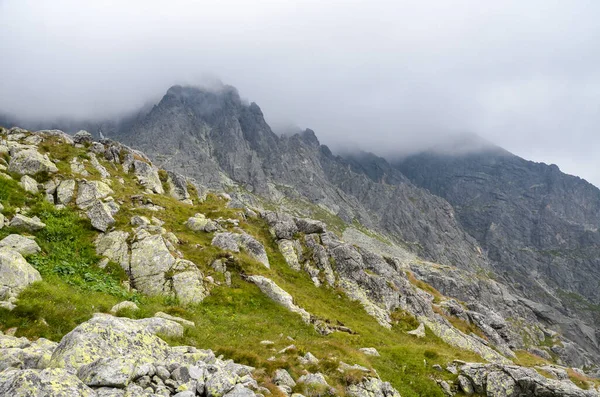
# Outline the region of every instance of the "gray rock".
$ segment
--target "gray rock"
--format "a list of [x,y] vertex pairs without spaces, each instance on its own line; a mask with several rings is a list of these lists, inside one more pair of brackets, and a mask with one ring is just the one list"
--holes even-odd
[[267,211],[262,214],[263,218],[266,220],[270,227],[273,235],[278,239],[293,239],[295,234],[298,232],[298,228],[293,218],[289,215],[283,213],[279,213]]
[[204,214],[198,213],[191,217],[190,217],[186,223],[186,225],[190,230],[194,231],[215,232],[218,228],[218,224],[214,221],[212,219],[206,218]]
[[134,302],[128,301],[123,301],[113,306],[110,310],[110,314],[115,314],[121,310],[125,310],[123,309],[135,311],[139,310],[139,307]]
[[274,301],[289,310],[300,315],[305,323],[309,323],[311,316],[307,311],[294,304],[292,296],[281,288],[271,280],[263,276],[255,275],[248,277],[248,280],[256,284],[262,292]]
[[41,281],[40,273],[27,262],[20,253],[8,247],[2,247],[0,250],[0,294],[3,289],[6,295],[11,296],[15,296],[30,284],[37,281]]
[[425,331],[425,327],[423,323],[422,323],[414,330],[406,332],[411,335],[413,335],[419,338],[424,338],[426,335]]
[[245,387],[241,384],[236,384],[230,391],[225,394],[226,397],[255,397],[256,395],[252,390],[246,387]]
[[81,209],[86,209],[90,207],[97,201],[105,198],[114,193],[110,187],[106,183],[98,181],[91,181],[81,180],[78,184],[76,203],[77,207]]
[[291,387],[289,388],[294,388],[296,385],[296,383],[290,375],[285,369],[277,369],[274,374],[272,380],[275,385],[282,386],[280,385]]
[[81,366],[77,371],[77,375],[82,382],[89,386],[100,387],[106,387],[125,388],[129,383],[134,373],[137,360],[134,356],[122,356],[124,357],[101,358],[89,364]]
[[144,326],[147,331],[153,334],[157,334],[164,335],[171,337],[183,337],[184,329],[182,325],[174,321],[159,317],[151,317],[137,320],[138,324]]
[[204,389],[207,397],[220,397],[226,394],[232,390],[236,384],[238,379],[238,376],[222,370],[218,370],[207,377],[204,387]]
[[30,218],[21,214],[16,214],[11,220],[9,224],[12,227],[19,229],[30,231],[37,231],[42,229],[47,226],[36,217]]
[[158,170],[154,167],[147,163],[139,160],[134,160],[132,164],[134,169],[134,173],[137,178],[139,183],[145,188],[150,191],[157,194],[163,194],[164,190],[158,174]]
[[136,358],[140,364],[166,360],[170,347],[162,340],[147,330],[148,326],[141,320],[135,320],[107,315],[98,315],[80,325],[63,337],[53,354],[50,364],[53,367],[64,368],[73,372],[77,371],[81,366],[92,363],[101,358],[116,358],[129,355]]
[[79,144],[91,143],[93,140],[93,136],[88,132],[84,130],[81,130],[74,134],[73,138],[72,138],[74,143]]
[[362,352],[366,355],[378,357],[380,356],[379,352],[374,348],[361,348],[358,350]]
[[187,179],[183,176],[179,174],[169,171],[166,172],[168,177],[167,182],[169,186],[170,190],[170,195],[175,198],[181,201],[190,199],[190,195],[187,189]]
[[473,386],[471,382],[468,378],[463,375],[459,375],[458,377],[458,381],[460,388],[467,396],[472,396],[475,392]]
[[34,175],[41,172],[55,173],[59,170],[53,162],[49,160],[47,156],[42,155],[34,149],[26,149],[28,150],[23,150],[16,153],[11,157],[8,168],[8,171],[17,173],[23,175]]
[[191,321],[184,319],[180,317],[172,316],[166,313],[162,312],[159,311],[153,316],[162,318],[179,323],[185,326],[191,327],[195,327],[195,323]]
[[105,232],[115,224],[115,220],[112,215],[112,211],[108,205],[98,200],[88,209],[86,213],[91,222],[92,226],[96,229],[100,231]]
[[38,185],[37,181],[29,176],[24,174],[21,178],[20,183],[21,187],[26,191],[33,194],[37,194],[39,192]]
[[215,246],[224,250],[235,252],[239,252],[238,239],[236,234],[228,232],[223,233],[216,233],[212,241],[211,245]]
[[52,369],[37,370],[33,369],[17,370],[0,372],[0,395],[14,397],[52,396],[63,397],[71,396],[92,397],[96,397],[96,393],[79,380],[76,376],[61,369],[52,368]]
[[76,182],[71,179],[61,181],[56,190],[57,203],[65,205],[70,203],[72,200],[75,192]]
[[108,233],[99,235],[95,240],[96,252],[98,255],[103,256],[114,262],[119,263],[124,270],[129,271],[130,257],[127,241],[129,237],[129,233],[122,231],[113,231]]
[[323,374],[319,373],[308,373],[310,374],[302,375],[299,379],[298,377],[297,384],[314,385],[329,386]]
[[42,250],[41,249],[33,237],[29,238],[18,234],[11,234],[6,237],[0,241],[0,248],[5,247],[11,248],[19,253],[24,256],[31,255],[38,253]]
[[400,397],[399,392],[392,387],[390,383],[381,380],[376,378],[367,378],[362,382],[355,385],[351,385],[346,388],[346,394],[350,397]]
[[164,242],[163,237],[159,235],[138,236],[131,246],[130,275],[134,286],[142,292],[151,295],[158,295],[170,292],[170,289],[166,282],[165,275],[172,267],[176,261]]
[[294,220],[299,231],[303,233],[308,234],[318,233],[318,234],[326,232],[326,226],[323,222],[315,220],[304,218],[298,218]]

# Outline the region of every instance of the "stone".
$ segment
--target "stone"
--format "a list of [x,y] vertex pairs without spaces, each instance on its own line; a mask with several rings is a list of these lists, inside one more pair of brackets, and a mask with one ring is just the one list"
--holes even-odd
[[298,384],[312,385],[316,385],[329,386],[323,374],[319,373],[310,373],[308,374],[302,375],[297,381]]
[[96,397],[96,393],[82,382],[74,375],[62,369],[49,368],[49,369],[40,370],[32,369],[16,370],[0,372],[0,396],[21,397],[47,396],[66,397],[74,396],[87,397]]
[[72,138],[74,143],[78,144],[82,144],[91,143],[93,140],[93,136],[88,132],[84,130],[81,130],[74,134],[73,138]]
[[505,373],[500,371],[496,371],[488,374],[487,377],[486,395],[489,397],[517,397],[516,384],[514,379]]
[[248,280],[257,285],[261,291],[271,299],[291,311],[300,315],[305,323],[309,323],[311,316],[307,311],[294,304],[292,296],[281,288],[271,280],[263,276],[255,275],[248,277]]
[[298,229],[301,233],[310,234],[316,233],[318,234],[326,232],[326,227],[324,223],[320,221],[304,218],[296,218],[295,222]]
[[295,270],[300,271],[301,267],[295,247],[294,241],[285,239],[277,240],[277,242],[279,249],[285,260],[288,265],[291,268]]
[[139,310],[139,308],[136,303],[129,301],[124,301],[115,305],[110,309],[110,313],[112,314],[116,314],[117,313],[121,310],[128,310],[135,311]]
[[306,365],[315,365],[319,363],[319,359],[314,356],[311,352],[307,352],[304,356],[298,358],[298,360],[301,364]]
[[191,198],[187,188],[187,179],[183,176],[179,174],[169,171],[167,171],[167,183],[169,187],[169,191],[170,195],[178,200],[183,201]]
[[75,192],[76,182],[72,179],[71,179],[61,181],[56,190],[57,203],[65,205],[69,204],[72,200]]
[[366,378],[360,383],[347,386],[346,391],[346,395],[349,397],[400,397],[400,393],[390,385],[389,381],[388,383],[376,378]]
[[98,200],[90,207],[86,213],[91,222],[92,226],[96,229],[102,232],[105,232],[115,224],[115,220],[112,215],[112,212],[109,206],[102,202]]
[[89,386],[100,387],[106,387],[125,388],[129,383],[134,373],[137,361],[136,356],[124,356],[120,357],[101,358],[89,364],[84,365],[79,368],[77,372],[78,378],[84,383]]
[[134,173],[139,182],[143,187],[152,192],[158,194],[163,194],[164,190],[156,168],[145,162],[138,160],[134,160],[132,164],[134,169]]
[[97,315],[91,319],[79,325],[72,331],[63,337],[53,354],[50,363],[51,367],[63,368],[75,373],[81,366],[92,363],[101,358],[114,358],[126,355],[135,356],[139,364],[156,362],[165,360],[169,352],[169,346],[162,340],[148,330],[148,326],[141,320],[135,320],[107,315]]
[[185,326],[191,327],[195,327],[195,323],[191,321],[184,319],[180,317],[172,316],[166,313],[162,312],[158,311],[160,312],[155,313],[155,317],[159,317],[162,318],[179,323]]
[[170,289],[166,282],[165,275],[172,267],[176,261],[165,244],[162,235],[139,235],[131,246],[130,274],[134,287],[141,292],[151,295],[158,295],[170,292]]
[[248,234],[244,233],[239,236],[239,244],[248,254],[268,268],[270,267],[269,260],[265,249],[263,245],[251,236]]
[[294,220],[291,216],[283,213],[278,213],[269,211],[265,211],[262,215],[269,225],[271,229],[272,234],[278,239],[286,239],[291,240],[298,231],[298,229]]
[[231,390],[224,395],[224,396],[229,397],[255,397],[256,395],[252,390],[248,388],[243,386],[242,384],[236,384]]
[[78,184],[76,203],[77,207],[81,209],[87,209],[93,205],[97,201],[106,198],[114,193],[110,187],[106,183],[99,181],[91,181],[81,180]]
[[473,386],[471,382],[468,378],[463,375],[459,375],[457,379],[461,390],[463,391],[465,395],[469,396],[474,394],[475,392],[473,388]]
[[182,325],[174,321],[159,317],[151,317],[137,320],[138,324],[144,326],[147,331],[153,334],[158,334],[165,335],[169,337],[183,337],[184,329]]
[[124,270],[129,271],[130,257],[127,241],[129,237],[129,233],[124,231],[113,231],[108,233],[99,235],[95,240],[96,252],[99,256],[103,256],[114,262],[119,263]]
[[37,231],[42,229],[47,226],[36,217],[30,218],[24,215],[20,214],[16,214],[11,220],[9,224],[12,227],[28,231]]
[[186,225],[190,230],[195,231],[213,232],[218,230],[218,224],[211,219],[205,217],[204,214],[199,213],[191,217],[186,221]]
[[379,357],[380,355],[378,351],[374,348],[360,348],[359,351],[363,352],[365,355]]
[[19,183],[24,190],[30,193],[35,194],[39,193],[38,184],[36,180],[27,175],[23,175]]
[[294,388],[296,385],[296,383],[290,375],[285,369],[277,369],[274,374],[272,380],[274,384],[280,386],[282,385],[290,387],[290,388]]
[[5,247],[11,248],[19,253],[24,256],[31,255],[38,253],[42,250],[41,249],[33,237],[29,238],[18,234],[11,234],[6,237],[0,241],[0,248]]
[[226,371],[218,369],[216,372],[209,375],[205,383],[204,388],[207,397],[221,397],[226,394],[233,389],[237,382],[238,376],[230,373]]
[[9,247],[2,247],[0,250],[0,296],[3,289],[8,297],[15,296],[31,283],[42,280],[40,273],[27,262],[20,253]]
[[11,157],[8,168],[8,172],[14,172],[23,175],[34,175],[41,172],[54,173],[58,171],[56,165],[45,156],[41,154],[34,149],[25,149],[27,150],[22,150],[16,153]]
[[416,336],[418,338],[424,338],[426,335],[425,331],[425,327],[423,323],[422,323],[414,330],[406,332],[408,333],[408,334]]
[[150,220],[147,217],[143,216],[136,216],[138,215],[131,217],[130,224],[133,226],[146,226],[151,224]]

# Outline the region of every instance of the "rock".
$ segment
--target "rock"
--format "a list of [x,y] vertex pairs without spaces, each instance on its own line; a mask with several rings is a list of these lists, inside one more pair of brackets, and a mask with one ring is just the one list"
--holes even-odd
[[298,232],[298,228],[293,218],[289,215],[282,213],[278,213],[269,211],[265,211],[262,215],[269,225],[271,229],[272,234],[278,239],[286,239],[290,240],[294,238],[294,235]]
[[142,236],[138,236],[137,240],[131,246],[130,274],[134,287],[144,293],[151,295],[158,295],[170,292],[170,289],[166,282],[165,275],[172,267],[176,261],[165,244],[162,236],[158,235],[147,235],[146,237]]
[[487,376],[486,396],[491,397],[502,397],[513,396],[517,395],[516,392],[516,384],[513,378],[501,371],[497,371],[489,374]]
[[105,179],[110,177],[111,176],[107,169],[102,165],[101,165],[96,156],[94,153],[89,153],[90,161],[92,165],[99,173],[101,177]]
[[47,226],[36,217],[30,218],[26,216],[20,214],[16,214],[11,220],[9,225],[15,228],[30,231],[37,231],[42,229]]
[[380,355],[378,351],[374,348],[360,348],[359,351],[363,352],[365,355],[379,357]]
[[222,233],[217,233],[213,238],[211,244],[212,245],[222,249],[234,252],[239,252],[239,249],[237,237],[238,235],[233,233],[227,232]]
[[79,174],[86,177],[89,176],[89,172],[86,170],[85,166],[81,163],[77,157],[76,157],[71,160],[70,164],[71,172],[75,174]]
[[11,234],[6,237],[0,241],[0,248],[5,247],[11,248],[19,253],[24,256],[31,255],[38,253],[42,250],[41,249],[33,237],[29,238],[18,234]]
[[318,234],[326,232],[326,227],[324,223],[320,221],[304,218],[296,218],[295,222],[298,229],[301,233],[310,234],[316,233]]
[[11,157],[8,168],[8,171],[17,173],[23,175],[34,175],[41,172],[55,173],[59,170],[53,162],[49,160],[47,156],[42,155],[34,149],[26,149],[16,153]]
[[101,154],[105,152],[105,147],[102,143],[98,142],[93,142],[91,146],[89,148],[90,152],[94,153],[95,154]]
[[5,371],[0,373],[0,395],[14,397],[54,396],[61,397],[79,396],[84,397],[96,397],[96,393],[82,382],[74,375],[62,369],[46,369],[42,370],[28,369],[21,370]]
[[236,375],[220,369],[219,368],[216,372],[209,375],[205,383],[204,389],[207,397],[220,397],[226,394],[233,389],[237,382],[238,376]]
[[248,280],[256,284],[262,292],[274,301],[289,310],[300,315],[305,323],[309,323],[311,316],[307,311],[294,304],[292,296],[281,288],[271,280],[262,276],[255,275],[248,277]]
[[21,178],[20,183],[19,183],[24,190],[30,193],[35,194],[39,193],[38,184],[36,180],[27,175],[23,175]]
[[116,314],[117,313],[121,310],[128,310],[135,311],[139,310],[139,307],[134,302],[128,301],[124,301],[115,305],[110,309],[110,313],[112,314]]
[[425,327],[423,323],[421,323],[415,330],[406,332],[409,333],[407,334],[413,335],[419,338],[424,338],[426,335],[425,331]]
[[297,381],[298,384],[310,385],[314,385],[329,386],[323,374],[319,373],[308,373],[310,374],[302,375]]
[[459,375],[457,379],[461,390],[468,396],[473,395],[475,392],[473,388],[473,386],[471,382],[468,378],[463,375]]
[[346,395],[349,397],[400,397],[400,393],[388,383],[376,378],[368,378],[360,383],[353,385],[349,385],[346,389]]
[[279,386],[283,385],[292,388],[296,387],[296,383],[290,375],[285,369],[277,369],[274,374],[272,380],[274,384]]
[[75,191],[76,181],[71,179],[61,181],[56,190],[57,203],[60,204],[67,205],[72,201]]
[[165,335],[169,337],[183,337],[184,329],[182,325],[174,321],[170,320],[160,317],[151,317],[137,320],[138,324],[144,326],[147,331],[153,334],[158,334]]
[[183,176],[179,174],[169,171],[167,171],[167,183],[169,186],[171,196],[181,201],[185,200],[190,199],[190,195],[187,189],[187,179]]
[[158,174],[158,170],[154,167],[147,163],[139,160],[134,160],[132,164],[134,169],[134,173],[138,180],[141,185],[148,190],[157,194],[163,194],[164,190]]
[[312,353],[308,352],[302,357],[299,357],[298,360],[301,364],[306,365],[315,365],[319,363],[319,359],[315,357]]
[[217,230],[219,225],[211,219],[206,218],[204,214],[198,213],[193,216],[195,217],[190,217],[186,223],[186,225],[190,230],[195,231],[213,232]]
[[95,240],[96,252],[99,256],[103,256],[114,262],[119,263],[124,270],[129,271],[130,257],[127,241],[129,237],[129,233],[122,231],[113,231],[108,233],[99,235]]
[[134,373],[137,361],[136,356],[121,356],[123,357],[101,358],[89,364],[81,366],[77,371],[77,375],[80,380],[88,386],[101,387],[106,387],[125,388],[129,383]]
[[241,384],[236,384],[233,389],[232,389],[224,395],[227,397],[255,397],[256,395],[254,392]]
[[[40,273],[27,262],[20,253],[9,247],[2,247],[0,250],[0,295],[4,289],[6,297],[15,296],[31,283],[42,280]],[[0,296],[1,301],[3,296]]]
[[81,366],[92,363],[101,358],[114,358],[126,355],[135,356],[139,364],[156,362],[165,360],[169,352],[169,346],[162,340],[148,330],[148,325],[141,320],[134,320],[106,315],[99,315],[79,325],[72,331],[63,337],[53,354],[50,364],[53,367],[63,368],[73,372],[77,371]]
[[93,227],[100,231],[105,232],[111,227],[115,224],[115,220],[112,215],[112,212],[109,206],[102,202],[98,200],[90,207],[86,213],[90,220]]
[[81,180],[78,184],[78,188],[76,202],[77,207],[81,209],[87,209],[93,205],[97,201],[105,198],[114,193],[110,187],[106,183],[98,181],[91,181]]
[[282,239],[277,242],[279,249],[289,267],[293,269],[299,271],[301,270],[301,266],[299,262],[298,256],[296,252],[294,241],[290,240]]
[[73,138],[72,138],[74,143],[78,144],[82,144],[91,143],[93,140],[93,136],[88,132],[84,130],[81,130],[74,134]]
[[260,262],[268,268],[270,267],[269,260],[264,246],[251,236],[245,233],[242,233],[239,238],[239,245],[251,256]]
[[172,316],[166,313],[162,312],[157,312],[156,314],[155,312],[155,317],[159,317],[162,318],[179,323],[185,326],[191,327],[195,327],[195,323],[191,321],[184,319],[180,317]]

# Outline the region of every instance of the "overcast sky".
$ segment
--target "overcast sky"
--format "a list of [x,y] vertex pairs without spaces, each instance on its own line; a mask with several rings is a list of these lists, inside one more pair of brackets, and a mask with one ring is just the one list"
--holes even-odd
[[295,125],[314,129],[322,142],[335,147],[341,143],[379,152],[416,150],[439,142],[447,133],[474,132],[528,159],[558,164],[563,171],[581,176],[600,186],[600,4],[597,0],[503,0],[499,1],[463,0],[274,1],[246,0],[184,1],[0,0],[0,110],[36,119],[59,116],[100,117],[134,109],[150,99],[157,98],[172,84],[198,84],[209,75],[237,87],[244,98],[258,103],[272,126]]

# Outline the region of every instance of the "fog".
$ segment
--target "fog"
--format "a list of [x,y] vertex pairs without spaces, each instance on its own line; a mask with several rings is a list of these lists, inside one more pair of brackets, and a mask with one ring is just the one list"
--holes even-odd
[[0,111],[31,120],[59,118],[105,118],[133,110],[159,97],[173,84],[198,84],[217,79],[236,87],[244,98],[258,103],[276,132],[293,126],[314,128],[320,140],[336,149],[351,146],[384,154],[413,152],[442,142],[451,134],[474,133],[528,159],[558,164],[564,172],[579,175],[600,186],[599,134],[600,114],[600,23],[600,3],[592,1],[506,0],[496,2],[420,0],[318,1],[249,1],[236,0],[202,1],[181,0],[155,1],[0,0]]

